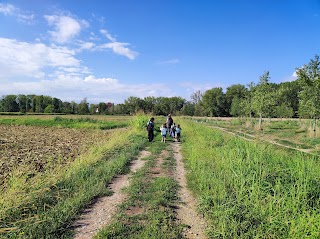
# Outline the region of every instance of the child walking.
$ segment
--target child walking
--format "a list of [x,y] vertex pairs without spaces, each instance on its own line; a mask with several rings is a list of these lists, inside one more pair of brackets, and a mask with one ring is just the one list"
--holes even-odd
[[181,132],[182,128],[181,130],[180,124],[178,124],[175,130],[176,134],[176,138],[178,142],[180,142]]
[[166,142],[167,128],[166,124],[164,123],[160,128],[161,133],[162,137],[162,142],[166,143],[164,142]]
[[171,135],[169,135],[173,138],[175,138],[175,136],[176,126],[174,122],[171,127]]

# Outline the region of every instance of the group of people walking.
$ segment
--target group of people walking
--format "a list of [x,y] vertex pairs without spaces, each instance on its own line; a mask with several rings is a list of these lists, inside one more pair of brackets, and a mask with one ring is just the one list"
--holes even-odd
[[[166,142],[166,138],[168,135],[173,138],[176,138],[179,143],[180,141],[181,133],[181,129],[180,124],[176,125],[173,121],[171,114],[168,114],[166,122],[160,127],[160,130],[162,138],[162,142]],[[147,126],[148,138],[149,142],[153,141],[154,135],[154,117],[152,117],[147,124]]]

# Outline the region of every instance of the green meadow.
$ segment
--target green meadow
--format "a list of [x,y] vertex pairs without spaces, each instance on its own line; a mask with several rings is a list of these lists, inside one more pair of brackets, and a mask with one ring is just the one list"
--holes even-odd
[[[133,175],[131,185],[126,189],[127,199],[120,207],[111,224],[103,227],[94,238],[183,238],[182,233],[184,226],[178,223],[175,209],[179,202],[177,191],[179,187],[173,176],[175,172],[175,163],[170,145],[171,139],[165,144],[160,142],[159,127],[165,121],[165,117],[156,117],[155,141],[150,144],[147,140],[145,125],[150,116],[142,115],[131,117],[79,117],[65,116],[5,116],[0,118],[0,125],[7,127],[25,125],[33,131],[49,128],[54,131],[58,129],[86,130],[93,133],[95,139],[77,157],[52,160],[42,159],[41,170],[34,168],[31,175],[29,167],[12,169],[0,189],[0,238],[73,238],[72,224],[80,214],[95,198],[112,195],[107,186],[117,175],[128,173],[130,161],[137,158],[141,150],[147,150],[152,154],[145,158],[145,166]],[[208,227],[206,232],[209,238],[320,238],[320,164],[318,156],[274,145],[257,139],[256,135],[262,133],[255,131],[254,127],[246,127],[246,122],[239,119],[230,121],[175,117],[175,122],[180,124],[182,129],[181,143],[183,160],[187,171],[188,186],[198,203],[198,212],[206,219]],[[270,122],[264,129],[264,134],[274,136],[283,144],[298,144],[317,147],[318,138],[301,136],[304,132],[300,122]],[[2,154],[8,149],[9,139],[0,138]],[[31,158],[17,158],[17,164],[22,164],[21,160],[30,160],[30,165],[35,165]],[[155,166],[162,152],[167,152],[162,158],[162,166]],[[300,141],[289,140],[290,136],[299,134]],[[153,172],[155,167],[161,168],[161,173],[155,176]],[[213,126],[218,126],[236,134],[231,134]],[[135,208],[140,213],[131,213]],[[2,156],[1,164],[7,159]]]
[[318,156],[314,156],[264,143],[250,141],[222,132],[207,125],[184,120],[182,123],[183,127],[183,151],[184,161],[188,170],[188,183],[198,200],[200,213],[204,214],[209,223],[208,238],[320,238],[320,165]]

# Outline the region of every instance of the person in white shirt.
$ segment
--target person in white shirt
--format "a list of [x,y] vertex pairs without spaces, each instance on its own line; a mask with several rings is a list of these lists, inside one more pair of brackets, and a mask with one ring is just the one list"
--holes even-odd
[[162,137],[162,142],[166,142],[167,129],[167,125],[165,124],[163,124],[160,128],[161,133]]

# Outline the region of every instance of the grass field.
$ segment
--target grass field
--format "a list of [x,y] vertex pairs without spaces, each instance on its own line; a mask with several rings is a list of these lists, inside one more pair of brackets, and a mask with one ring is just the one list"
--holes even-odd
[[[137,156],[147,145],[152,154],[147,160],[145,167],[134,175],[132,185],[127,189],[128,197],[111,224],[102,229],[95,238],[180,238],[183,225],[176,223],[175,206],[177,202],[177,182],[171,177],[174,173],[175,162],[167,145],[160,142],[159,134],[155,136],[157,141],[149,145],[146,139],[145,124],[149,117],[142,115],[136,117],[74,116],[0,116],[0,160],[1,166],[0,207],[0,238],[71,238],[72,234],[70,230],[72,223],[93,199],[111,193],[106,186],[117,175],[128,172],[128,163]],[[263,132],[256,131],[253,124],[248,126],[246,121],[239,119],[220,120],[174,117],[175,122],[182,125],[182,155],[188,174],[188,185],[198,201],[199,212],[204,215],[208,223],[208,238],[320,238],[320,166],[319,157],[294,150],[280,147],[261,141],[259,137],[266,137],[282,144],[303,148],[318,150],[319,139],[313,135],[309,136],[308,122],[290,121],[271,121],[265,124]],[[163,151],[168,152],[163,157],[161,169],[164,173],[156,176],[152,173],[157,161]],[[165,117],[156,117],[156,130],[165,121]],[[129,213],[134,208],[143,209],[139,214]],[[233,135],[212,126],[223,128],[234,133]]]
[[198,198],[200,211],[205,214],[210,226],[209,238],[320,238],[320,167],[319,158],[295,151],[284,149],[268,144],[247,141],[201,124],[183,120],[185,141],[183,145],[183,153],[189,174],[188,178],[190,187]]
[[298,149],[305,149],[305,151],[319,155],[318,153],[320,148],[320,126],[318,120],[315,128],[314,125],[314,121],[306,119],[263,119],[263,130],[258,130],[258,119],[252,118],[253,119],[245,118],[220,118],[200,117],[190,118],[190,119],[198,123],[221,128],[247,138],[261,139],[269,142],[274,141],[286,146]]

